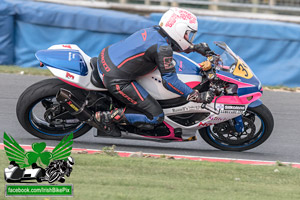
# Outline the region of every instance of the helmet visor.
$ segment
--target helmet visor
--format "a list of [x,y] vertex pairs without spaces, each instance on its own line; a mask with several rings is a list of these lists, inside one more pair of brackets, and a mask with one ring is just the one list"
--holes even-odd
[[192,43],[196,35],[197,31],[195,31],[187,30],[184,37],[186,41],[187,40],[189,43],[193,44]]

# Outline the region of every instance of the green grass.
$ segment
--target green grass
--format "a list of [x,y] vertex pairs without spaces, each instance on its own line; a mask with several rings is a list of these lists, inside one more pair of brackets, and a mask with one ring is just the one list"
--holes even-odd
[[[66,184],[74,184],[74,200],[112,199],[145,200],[155,199],[170,200],[200,200],[249,200],[255,199],[264,200],[300,199],[300,170],[291,167],[271,166],[255,166],[232,163],[215,163],[198,161],[182,160],[173,160],[149,158],[124,158],[99,154],[90,155],[86,154],[71,154],[75,159],[75,163],[71,177],[67,178]],[[1,161],[0,169],[3,170],[8,164],[3,151],[0,151]],[[2,186],[0,200],[3,196],[4,184],[3,173],[0,173],[0,181]],[[52,200],[61,199],[63,198],[51,198],[34,198],[35,199]],[[21,200],[33,198],[16,198]],[[276,168],[280,172],[273,172]]]
[[24,68],[16,66],[10,66],[0,65],[0,73],[8,73],[17,74],[34,75],[39,75],[48,76],[52,76],[52,74],[49,70],[41,68],[36,67]]

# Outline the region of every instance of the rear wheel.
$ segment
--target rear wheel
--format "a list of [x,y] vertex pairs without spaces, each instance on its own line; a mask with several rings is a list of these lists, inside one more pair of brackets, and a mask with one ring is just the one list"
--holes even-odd
[[251,149],[256,147],[266,141],[271,134],[274,126],[274,122],[272,114],[266,106],[262,104],[260,106],[252,108],[248,108],[246,112],[242,116],[244,127],[244,131],[240,133],[236,132],[234,126],[228,121],[198,130],[202,138],[209,144],[214,147],[222,150],[233,151],[242,151]]
[[75,95],[82,98],[85,98],[85,91],[67,84],[62,81],[58,79],[47,79],[39,82],[29,87],[23,92],[19,98],[16,109],[17,115],[18,120],[24,129],[33,135],[40,138],[45,139],[55,139],[60,140],[73,131],[73,137],[76,138],[84,134],[91,129],[91,126],[78,120],[78,119],[73,117],[68,111],[57,102],[55,97],[60,88],[64,88],[71,91]]

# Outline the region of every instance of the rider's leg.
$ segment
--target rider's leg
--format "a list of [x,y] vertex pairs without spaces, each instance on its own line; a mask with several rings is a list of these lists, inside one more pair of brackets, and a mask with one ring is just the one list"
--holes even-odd
[[106,124],[109,125],[113,122],[120,122],[124,121],[135,126],[148,129],[153,128],[155,124],[158,124],[162,122],[164,117],[163,111],[161,107],[157,101],[141,86],[135,81],[125,80],[116,79],[116,78],[105,77],[104,80],[106,86],[110,93],[118,99],[127,105],[127,109],[116,109],[109,113],[107,112],[103,112],[97,113],[96,117],[101,116],[97,120]]

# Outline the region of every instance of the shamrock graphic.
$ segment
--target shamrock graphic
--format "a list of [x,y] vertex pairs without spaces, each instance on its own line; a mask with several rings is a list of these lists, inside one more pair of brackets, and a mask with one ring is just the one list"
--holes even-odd
[[[25,154],[27,159],[28,159],[28,164],[31,165],[34,163],[37,163],[38,159],[46,166],[48,166],[52,157],[52,154],[49,152],[42,152],[44,151],[46,147],[46,143],[44,142],[40,142],[42,143],[34,143],[32,144],[32,148],[34,152],[28,152]],[[40,161],[39,164],[40,165],[41,165]]]

